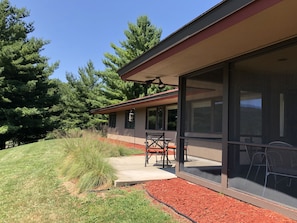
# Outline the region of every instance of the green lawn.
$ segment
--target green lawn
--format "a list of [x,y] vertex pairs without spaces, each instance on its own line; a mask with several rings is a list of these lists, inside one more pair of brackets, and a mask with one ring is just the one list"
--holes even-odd
[[101,197],[96,194],[91,192],[84,196],[79,196],[71,195],[63,185],[63,181],[59,169],[65,156],[65,150],[62,145],[62,139],[55,139],[34,143],[0,151],[0,192],[1,196],[0,203],[0,222],[55,222],[132,222],[177,222],[166,213],[160,211],[158,207],[152,205],[145,197],[144,191],[134,190],[130,191],[113,188],[107,192],[105,197]]

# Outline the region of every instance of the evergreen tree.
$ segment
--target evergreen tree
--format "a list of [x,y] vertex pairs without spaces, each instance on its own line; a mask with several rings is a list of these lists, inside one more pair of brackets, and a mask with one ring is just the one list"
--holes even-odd
[[147,94],[147,92],[152,93],[156,93],[162,90],[154,86],[150,87],[153,89],[147,91],[146,87],[142,84],[121,80],[116,71],[125,65],[151,48],[160,42],[161,35],[162,31],[151,24],[147,16],[140,16],[137,20],[137,24],[128,23],[128,30],[124,31],[124,33],[128,40],[120,41],[120,47],[112,43],[111,46],[115,52],[115,55],[109,53],[105,53],[105,58],[103,62],[106,67],[106,71],[100,72],[100,76],[104,85],[104,89],[103,94],[110,100],[110,104],[118,103],[119,102],[136,98],[143,96]]
[[101,115],[96,115],[96,117],[89,113],[90,110],[95,108],[102,107],[106,105],[106,98],[101,96],[101,85],[100,80],[94,67],[92,62],[90,60],[85,68],[79,68],[78,73],[78,77],[70,73],[66,73],[66,78],[68,82],[61,85],[61,107],[64,109],[60,117],[61,121],[61,128],[65,130],[76,128],[84,129],[95,128],[99,129],[102,123],[106,122],[106,118]]
[[48,66],[48,58],[40,55],[40,53],[48,42],[41,39],[33,38],[28,38],[28,34],[34,31],[33,23],[27,23],[23,20],[29,16],[29,12],[24,8],[19,9],[10,5],[9,0],[4,0],[0,2],[0,96],[0,149],[5,148],[5,142],[9,140],[13,140],[17,143],[25,143],[34,141],[45,136],[46,132],[52,129],[52,124],[50,118],[53,106],[59,100],[57,93],[55,82],[50,80],[49,77],[57,67],[58,63]]

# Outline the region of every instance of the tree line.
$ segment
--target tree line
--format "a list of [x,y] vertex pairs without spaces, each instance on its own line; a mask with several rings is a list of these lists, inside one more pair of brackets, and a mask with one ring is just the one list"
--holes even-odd
[[107,117],[103,115],[93,115],[88,111],[95,109],[166,90],[171,88],[159,89],[157,85],[147,85],[121,80],[116,71],[160,42],[162,30],[151,24],[147,16],[140,16],[137,20],[136,24],[128,23],[128,29],[124,31],[127,40],[119,41],[120,45],[110,44],[115,54],[105,53],[102,63],[106,66],[104,70],[97,70],[91,60],[83,67],[79,67],[77,74],[66,73],[66,82],[49,78],[59,66],[59,61],[49,65],[49,58],[40,54],[49,41],[29,36],[34,30],[34,22],[26,22],[30,14],[26,8],[18,8],[10,4],[9,0],[1,0],[0,5],[0,149],[4,149],[8,141],[16,145],[33,142],[45,137],[48,133],[56,129],[64,132],[74,128],[87,129],[98,129],[107,122]]

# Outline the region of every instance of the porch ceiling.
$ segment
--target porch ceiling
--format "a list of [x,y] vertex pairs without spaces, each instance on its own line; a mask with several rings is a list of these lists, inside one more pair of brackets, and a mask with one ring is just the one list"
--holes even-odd
[[124,80],[130,80],[138,82],[143,82],[160,76],[163,82],[170,85],[178,85],[178,77],[185,74],[222,62],[271,45],[297,36],[297,23],[296,16],[297,1],[291,0],[272,0],[268,1],[262,0],[253,2],[216,23],[188,38],[157,54],[142,62],[132,61],[133,66],[128,69],[123,69],[118,72]]

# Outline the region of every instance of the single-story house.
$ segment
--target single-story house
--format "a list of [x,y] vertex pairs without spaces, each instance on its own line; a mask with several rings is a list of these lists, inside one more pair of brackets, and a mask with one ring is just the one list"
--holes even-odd
[[171,90],[131,100],[102,108],[95,109],[91,111],[94,114],[108,114],[109,116],[107,137],[109,138],[127,142],[133,142],[144,146],[145,131],[152,131],[156,130],[165,131],[168,137],[174,137],[176,133],[177,117],[177,104],[178,88]]
[[[109,114],[109,136],[118,139],[143,144],[146,130],[162,130],[171,138],[177,133],[177,159],[176,176],[258,206],[279,212],[297,220],[297,59],[297,22],[296,18],[297,0],[227,0],[220,3],[181,28],[163,40],[157,45],[122,68],[118,72],[123,80],[144,82],[158,77],[166,84],[179,87],[174,90],[137,99],[94,111],[100,113],[105,112]],[[183,149],[186,142],[189,146],[190,161],[185,162]],[[129,122],[134,114],[135,122]]]

